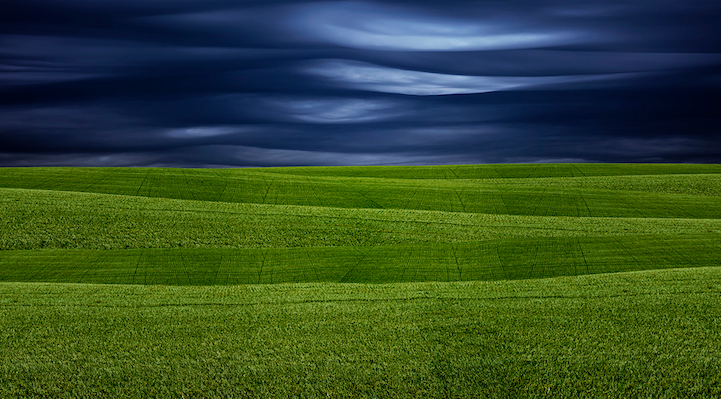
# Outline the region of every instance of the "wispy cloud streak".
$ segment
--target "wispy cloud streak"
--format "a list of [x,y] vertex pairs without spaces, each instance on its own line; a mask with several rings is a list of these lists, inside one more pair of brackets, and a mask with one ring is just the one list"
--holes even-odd
[[442,16],[429,12],[421,12],[411,9],[360,2],[328,2],[326,3],[314,3],[301,7],[293,13],[289,24],[297,29],[301,33],[317,39],[344,46],[369,50],[466,51],[532,48],[582,42],[588,39],[588,35],[583,31],[576,29],[561,30],[553,27],[535,26],[530,22],[484,18],[481,14],[475,18]]
[[423,96],[428,95],[440,95],[482,93],[526,89],[543,86],[573,83],[627,79],[638,75],[636,74],[607,74],[585,75],[545,76],[477,76],[444,74],[398,69],[369,64],[355,61],[333,60],[323,60],[301,70],[307,74],[319,76],[342,87],[381,92]]

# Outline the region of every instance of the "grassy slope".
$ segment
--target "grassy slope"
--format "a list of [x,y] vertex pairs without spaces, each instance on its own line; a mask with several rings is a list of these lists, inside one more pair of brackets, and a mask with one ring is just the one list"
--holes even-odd
[[[233,169],[227,170],[92,168],[29,168],[0,170],[0,187],[40,189],[210,201],[354,208],[414,209],[499,214],[563,216],[662,217],[721,218],[721,168],[714,165],[675,165],[674,169],[666,165],[596,165],[585,173],[593,173],[593,177],[564,177],[563,172],[573,176],[584,170],[584,165],[573,165],[575,169],[551,169],[543,173],[536,171],[549,166],[518,165],[513,168],[514,174],[503,172],[503,164],[494,168],[512,177],[472,178],[485,175],[476,172],[481,167],[420,167],[414,168],[392,167],[369,168],[377,177],[370,177],[368,170],[363,177],[323,175],[333,173],[353,174],[359,168],[303,168]],[[629,175],[617,176],[621,172],[637,172]],[[533,178],[534,173],[543,177]]]
[[[721,397],[721,267],[721,257],[721,167],[713,165],[486,165],[447,167],[290,168],[222,170],[52,168],[0,169],[0,282],[0,343],[0,396],[246,397]],[[60,282],[117,283],[130,285],[56,284]],[[490,282],[438,282],[448,280],[507,280]],[[233,284],[303,282],[307,284],[237,285]],[[390,283],[381,285],[339,284],[335,282]],[[633,270],[643,272],[567,276]]]
[[0,194],[0,281],[33,281],[168,284],[225,284],[282,282],[401,282],[525,278],[672,267],[713,266],[721,261],[721,246],[717,244],[721,226],[721,169],[718,165],[479,165],[475,166],[292,168],[210,170],[101,168],[0,168]]
[[0,360],[0,396],[47,396],[178,397],[182,396],[331,397],[719,397],[721,387],[721,268],[695,268],[545,279],[490,282],[420,283],[373,285],[339,284],[262,285],[203,287],[83,285],[32,283],[0,283]]

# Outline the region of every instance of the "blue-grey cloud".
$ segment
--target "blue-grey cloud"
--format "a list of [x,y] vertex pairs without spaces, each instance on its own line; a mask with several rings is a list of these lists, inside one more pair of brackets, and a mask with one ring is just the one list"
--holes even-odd
[[717,109],[721,99],[721,5],[706,1],[608,1],[598,4],[577,0],[445,1],[417,0],[343,1],[271,0],[104,0],[5,0],[0,7],[0,165],[55,165],[258,166],[304,164],[395,164],[564,161],[721,162],[721,122]]
[[603,82],[638,77],[638,73],[543,76],[483,76],[434,73],[385,67],[355,61],[333,60],[323,60],[301,70],[307,74],[319,76],[342,87],[364,90],[412,95],[438,95],[483,93],[513,90],[525,90],[533,88],[549,88],[547,86],[586,82]]
[[300,7],[291,14],[288,22],[299,34],[338,45],[371,50],[402,50],[465,51],[533,48],[564,44],[579,43],[589,39],[585,32],[573,29],[566,30],[534,23],[537,21],[516,21],[510,18],[503,19],[478,13],[472,16],[440,16],[431,9],[421,10],[360,2],[328,2],[324,3],[311,3]]

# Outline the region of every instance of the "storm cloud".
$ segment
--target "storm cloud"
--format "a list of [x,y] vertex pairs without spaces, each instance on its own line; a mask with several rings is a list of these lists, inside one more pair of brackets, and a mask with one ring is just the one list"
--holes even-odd
[[5,0],[0,7],[0,165],[167,166],[229,166],[488,163],[493,162],[721,162],[721,3],[706,1],[618,1],[590,2],[578,0],[438,1],[142,0]]

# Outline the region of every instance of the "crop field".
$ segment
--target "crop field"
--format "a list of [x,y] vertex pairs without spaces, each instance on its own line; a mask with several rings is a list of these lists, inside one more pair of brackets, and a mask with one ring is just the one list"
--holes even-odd
[[721,396],[721,221],[721,165],[619,164],[494,165],[208,169],[135,168],[0,168],[0,397],[40,396],[412,397],[640,397]]

